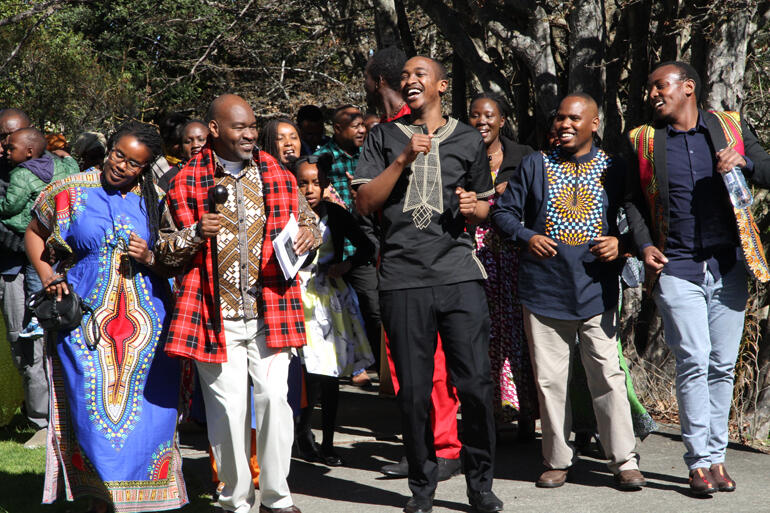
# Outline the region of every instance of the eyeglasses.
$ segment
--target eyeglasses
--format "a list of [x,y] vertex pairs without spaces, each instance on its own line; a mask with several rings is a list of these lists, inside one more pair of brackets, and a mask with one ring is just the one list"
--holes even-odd
[[144,168],[148,164],[144,163],[139,163],[131,159],[127,159],[125,155],[118,148],[114,148],[110,151],[109,156],[111,160],[116,163],[120,163],[125,162],[128,167],[134,171],[138,171]]

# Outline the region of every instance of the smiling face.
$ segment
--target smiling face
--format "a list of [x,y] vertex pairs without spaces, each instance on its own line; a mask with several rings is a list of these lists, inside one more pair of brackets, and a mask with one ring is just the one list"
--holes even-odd
[[106,182],[113,187],[125,192],[131,189],[144,168],[150,164],[152,153],[150,149],[133,135],[127,134],[116,141],[103,166],[103,175]]
[[323,198],[323,191],[326,186],[325,180],[322,173],[319,173],[317,165],[306,162],[302,162],[297,170],[297,181],[298,187],[305,197],[310,207],[314,209],[318,207]]
[[412,112],[421,112],[427,106],[440,101],[440,97],[446,90],[448,86],[448,80],[442,76],[439,66],[431,59],[423,57],[415,57],[406,61],[401,74],[401,92],[403,98],[409,106]]
[[695,82],[691,79],[683,79],[681,70],[673,65],[667,65],[654,70],[648,80],[648,102],[653,110],[653,115],[656,120],[664,121],[671,123],[680,115],[684,113],[689,104],[696,108],[695,89]]
[[300,156],[301,148],[301,143],[299,135],[296,130],[291,124],[285,123],[279,123],[276,128],[276,150],[280,160],[284,166],[288,165],[290,157],[297,158]]
[[593,140],[593,135],[598,129],[599,125],[598,110],[596,104],[578,96],[568,96],[560,103],[553,127],[556,133],[560,147],[569,153],[579,156],[590,152]]
[[201,151],[206,142],[209,132],[208,127],[202,123],[192,122],[185,127],[182,137],[181,148],[184,159],[188,160]]
[[469,121],[470,125],[479,131],[487,147],[499,138],[500,130],[505,122],[505,118],[501,113],[499,107],[495,101],[488,98],[479,98],[471,104],[469,116]]
[[224,159],[232,161],[241,161],[251,159],[256,142],[257,134],[256,120],[253,110],[242,98],[234,95],[228,95],[217,107],[214,118],[209,123],[209,127],[212,137],[212,145],[215,152]]
[[340,147],[349,152],[349,153],[362,146],[366,135],[366,129],[361,111],[356,108],[352,107],[338,113],[336,117],[336,121],[334,124],[334,139]]

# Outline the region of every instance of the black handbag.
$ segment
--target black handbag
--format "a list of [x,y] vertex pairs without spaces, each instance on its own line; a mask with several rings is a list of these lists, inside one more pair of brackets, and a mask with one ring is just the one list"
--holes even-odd
[[[68,332],[81,325],[84,312],[92,313],[92,310],[73,289],[71,285],[67,283],[65,278],[61,277],[51,282],[49,286],[64,283],[70,293],[63,295],[61,299],[57,301],[56,297],[48,294],[44,288],[35,292],[30,296],[27,306],[37,318],[40,325],[47,331]],[[87,343],[89,350],[95,350],[98,338],[94,337],[94,344]]]

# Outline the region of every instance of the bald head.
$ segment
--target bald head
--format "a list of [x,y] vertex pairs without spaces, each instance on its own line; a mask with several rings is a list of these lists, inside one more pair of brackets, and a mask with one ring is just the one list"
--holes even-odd
[[208,109],[206,117],[212,138],[212,147],[217,154],[224,159],[232,161],[240,161],[250,159],[254,150],[257,134],[255,115],[250,105],[241,97],[233,94],[225,94],[214,99]]
[[5,156],[6,151],[4,148],[10,134],[22,128],[30,127],[31,123],[29,117],[21,110],[13,108],[0,110],[0,156]]
[[584,105],[586,110],[586,114],[594,117],[598,117],[598,105],[594,98],[586,93],[580,92],[576,92],[570,94],[563,98],[561,104],[565,102],[572,102],[576,101],[580,102]]
[[10,133],[19,129],[28,127],[32,124],[30,118],[21,110],[13,108],[0,110],[0,135],[6,136]]
[[228,93],[216,97],[211,103],[207,111],[205,120],[208,122],[218,119],[222,119],[222,116],[228,116],[234,110],[244,110],[250,112],[253,116],[253,110],[249,104],[241,97],[237,95]]

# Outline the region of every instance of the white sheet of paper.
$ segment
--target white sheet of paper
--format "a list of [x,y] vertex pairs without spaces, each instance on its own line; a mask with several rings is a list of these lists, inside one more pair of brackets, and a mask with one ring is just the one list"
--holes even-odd
[[298,271],[304,262],[308,254],[307,252],[301,255],[297,255],[293,249],[293,244],[299,229],[297,221],[293,214],[290,214],[290,218],[283,230],[272,241],[275,253],[285,278],[289,280],[295,277]]

